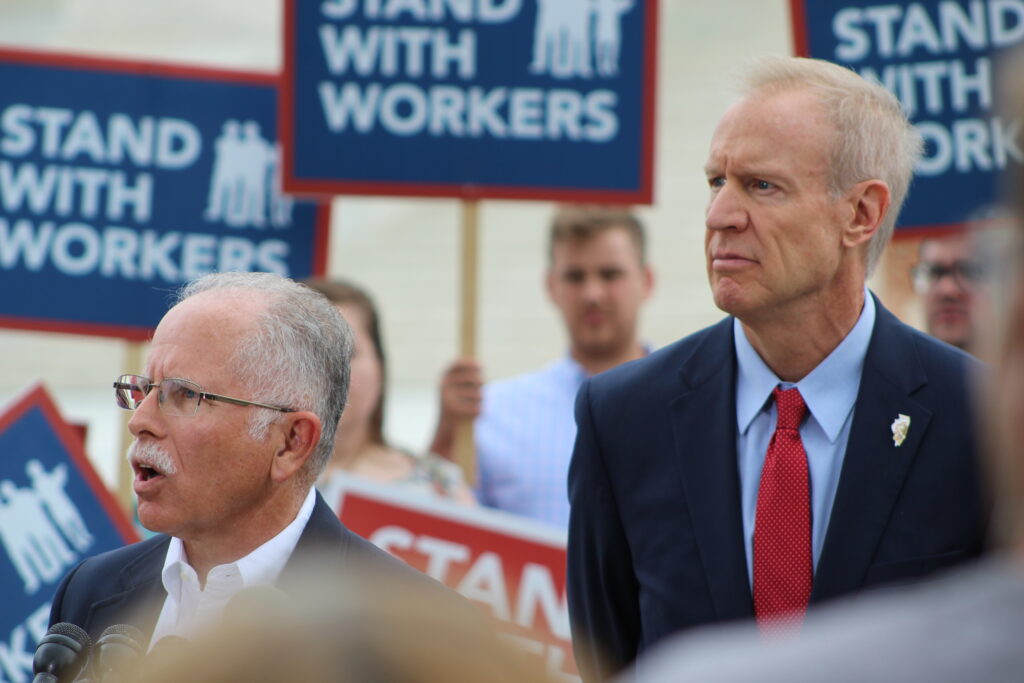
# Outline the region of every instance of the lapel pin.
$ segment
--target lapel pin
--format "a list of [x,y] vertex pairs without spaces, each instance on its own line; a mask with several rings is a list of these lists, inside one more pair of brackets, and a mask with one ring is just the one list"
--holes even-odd
[[894,447],[900,447],[908,433],[911,420],[909,416],[904,414],[900,413],[891,425],[891,429],[893,437]]

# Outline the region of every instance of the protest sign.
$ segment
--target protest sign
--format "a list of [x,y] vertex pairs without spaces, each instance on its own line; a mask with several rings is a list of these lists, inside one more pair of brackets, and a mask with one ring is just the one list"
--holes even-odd
[[499,620],[502,629],[528,650],[543,658],[548,671],[558,679],[578,680],[572,650],[565,585],[566,539],[563,531],[499,511],[461,506],[424,495],[410,495],[394,488],[352,479],[343,485],[337,507],[340,519],[349,529],[469,598]]
[[925,140],[925,153],[919,165],[898,225],[902,232],[931,230],[990,217],[999,194],[999,176],[1007,167],[1024,163],[1020,118],[1001,115],[996,109],[995,77],[998,54],[1024,42],[1024,0],[944,0],[936,2],[879,2],[844,0],[790,0],[797,54],[838,62],[882,83],[897,96]]
[[285,156],[285,188],[294,191],[483,198],[586,200],[652,203],[657,0],[328,0],[323,2],[285,1],[285,66],[280,117]]
[[36,386],[0,413],[0,537],[4,557],[0,561],[0,585],[4,586],[4,604],[0,612],[0,681],[28,681],[32,676],[32,660],[36,643],[46,632],[52,595],[62,576],[83,558],[139,540],[132,525],[98,477],[84,453],[83,444],[73,429],[64,422],[43,386]]
[[270,75],[221,71],[0,49],[4,77],[0,95],[0,288],[13,294],[0,301],[0,326],[146,339],[169,306],[169,295],[187,280],[214,271],[268,271],[300,279],[325,270],[328,217],[326,207],[280,193],[280,146],[275,142],[277,81]]

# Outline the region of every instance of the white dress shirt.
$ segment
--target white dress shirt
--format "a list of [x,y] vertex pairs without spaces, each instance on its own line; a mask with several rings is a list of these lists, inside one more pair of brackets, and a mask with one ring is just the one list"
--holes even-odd
[[315,491],[311,488],[295,519],[279,533],[268,541],[237,561],[213,567],[207,575],[205,587],[200,587],[197,573],[188,561],[183,543],[179,538],[171,537],[162,573],[162,581],[167,595],[150,642],[150,648],[165,636],[173,635],[187,638],[219,617],[228,601],[241,590],[250,586],[274,584],[292,553],[311,515],[315,502]]

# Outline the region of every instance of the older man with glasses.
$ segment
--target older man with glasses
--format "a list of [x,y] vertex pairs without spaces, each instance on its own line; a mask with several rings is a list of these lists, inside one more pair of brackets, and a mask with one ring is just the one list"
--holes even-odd
[[974,237],[969,233],[958,233],[947,236],[927,239],[921,243],[918,262],[912,271],[914,287],[923,302],[926,328],[929,334],[940,340],[976,355],[979,314],[988,309],[990,294],[982,264],[977,254]]
[[344,528],[312,486],[332,453],[336,427],[347,397],[353,334],[339,313],[322,295],[284,278],[266,273],[212,274],[188,284],[158,326],[152,340],[145,375],[123,375],[113,383],[118,406],[134,411],[128,427],[135,439],[129,451],[140,522],[159,536],[83,561],[65,577],[55,594],[50,621],[78,624],[95,638],[112,624],[134,624],[152,644],[167,636],[190,636],[218,615],[234,594],[251,585],[288,584],[290,575],[298,579],[294,558],[315,553],[324,571],[344,582],[356,569],[421,576]]

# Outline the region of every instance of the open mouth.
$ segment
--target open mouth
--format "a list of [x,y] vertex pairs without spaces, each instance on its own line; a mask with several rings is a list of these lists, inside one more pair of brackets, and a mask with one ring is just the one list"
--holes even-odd
[[149,481],[155,478],[164,476],[163,473],[152,467],[147,465],[137,464],[136,467],[136,474],[138,479],[144,482]]

